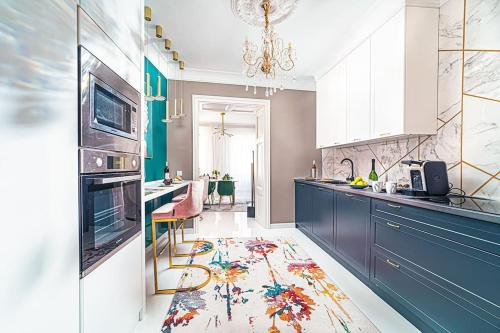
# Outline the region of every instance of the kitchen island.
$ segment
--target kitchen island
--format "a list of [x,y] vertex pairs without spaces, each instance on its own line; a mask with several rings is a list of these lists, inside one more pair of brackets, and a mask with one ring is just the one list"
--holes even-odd
[[[144,185],[144,200],[145,222],[145,245],[147,249],[152,244],[151,221],[151,213],[156,209],[167,203],[171,202],[174,196],[186,191],[190,181],[187,180],[167,186],[163,184],[162,180],[146,182]],[[167,231],[166,225],[160,225],[157,232],[157,240]],[[186,223],[186,227],[190,228],[190,222]]]
[[144,201],[146,202],[180,190],[187,186],[191,181],[183,181],[178,183],[174,183],[170,185],[165,185],[162,180],[157,180],[159,181],[154,181],[145,183],[144,187],[145,191]]
[[295,179],[295,218],[297,228],[311,239],[422,331],[483,332],[497,332],[500,327],[500,288],[496,287],[500,277],[500,206],[498,201],[466,198],[455,198],[449,201],[435,200],[436,198],[416,199],[397,194],[375,193],[369,189],[357,190],[345,185],[335,185],[300,179]]

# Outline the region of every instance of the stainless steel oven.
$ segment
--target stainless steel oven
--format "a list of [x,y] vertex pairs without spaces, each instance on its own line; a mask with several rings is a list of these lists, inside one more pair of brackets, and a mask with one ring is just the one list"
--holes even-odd
[[124,246],[137,237],[141,231],[141,179],[139,155],[90,149],[80,149],[80,275],[84,277]]
[[80,45],[79,50],[80,82],[80,146],[121,152],[139,153],[140,147],[140,138],[138,128],[140,121],[140,94],[134,88],[88,51]]

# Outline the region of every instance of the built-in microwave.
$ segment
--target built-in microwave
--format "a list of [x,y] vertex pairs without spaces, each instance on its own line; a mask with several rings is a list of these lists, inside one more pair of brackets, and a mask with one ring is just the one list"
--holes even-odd
[[90,149],[80,149],[80,263],[80,276],[84,277],[131,241],[140,235],[141,229],[141,179],[139,155]]
[[140,124],[140,94],[134,88],[88,51],[80,45],[79,50],[80,82],[80,146],[105,150],[140,154],[140,137],[138,131],[138,124]]

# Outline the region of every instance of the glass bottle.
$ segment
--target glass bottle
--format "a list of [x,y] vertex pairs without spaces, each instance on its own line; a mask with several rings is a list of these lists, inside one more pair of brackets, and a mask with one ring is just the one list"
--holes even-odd
[[370,185],[375,181],[379,180],[378,179],[378,176],[375,170],[375,159],[372,159],[372,167],[368,177],[369,179]]

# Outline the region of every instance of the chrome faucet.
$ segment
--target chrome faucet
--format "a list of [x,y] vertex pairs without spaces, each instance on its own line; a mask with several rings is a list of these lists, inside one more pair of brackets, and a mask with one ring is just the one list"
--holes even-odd
[[350,162],[351,170],[351,176],[345,179],[349,182],[352,182],[354,179],[354,165],[352,160],[348,158],[344,158],[341,162],[342,165],[345,161]]

